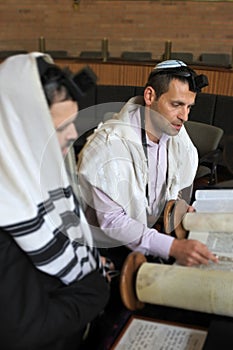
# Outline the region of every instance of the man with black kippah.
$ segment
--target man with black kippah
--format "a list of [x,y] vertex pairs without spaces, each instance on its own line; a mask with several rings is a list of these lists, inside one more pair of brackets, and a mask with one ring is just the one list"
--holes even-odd
[[1,198],[0,205],[0,286],[0,349],[5,350],[79,350],[87,326],[102,313],[109,299],[109,286],[100,256],[93,244],[90,230],[78,202],[74,184],[69,177],[65,166],[64,157],[68,152],[70,144],[78,135],[73,123],[77,115],[80,92],[72,80],[63,70],[55,66],[50,56],[38,52],[10,57],[0,64],[0,112],[1,134],[0,152],[1,164],[0,174],[1,178],[0,187]]
[[138,96],[129,100],[120,112],[111,119],[100,125],[89,138],[79,157],[79,177],[86,215],[91,225],[95,241],[99,248],[103,249],[109,255],[119,268],[130,251],[139,251],[146,255],[169,261],[171,257],[180,264],[189,266],[203,264],[207,264],[210,260],[216,262],[216,257],[208,250],[206,246],[197,241],[184,239],[180,240],[157,231],[154,227],[168,200],[176,200],[181,190],[191,185],[195,176],[198,162],[198,155],[184,127],[184,122],[188,120],[188,115],[195,102],[196,93],[209,83],[204,75],[198,75],[182,61],[168,60],[158,64],[151,73],[144,90],[144,96]]

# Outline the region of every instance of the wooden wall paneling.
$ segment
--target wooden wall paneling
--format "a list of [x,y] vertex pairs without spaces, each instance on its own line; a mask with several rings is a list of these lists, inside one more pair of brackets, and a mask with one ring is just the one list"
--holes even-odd
[[[71,70],[75,72],[87,65],[91,67],[98,77],[98,84],[105,85],[121,85],[144,86],[147,80],[149,74],[155,66],[155,63],[147,64],[141,64],[136,62],[132,64],[125,62],[114,63],[110,62],[103,62],[79,61],[76,59],[58,59],[54,61],[61,66],[68,66]],[[203,89],[203,92],[208,93],[224,95],[233,96],[233,69],[209,68],[194,66],[193,67],[198,74],[206,74],[209,81],[209,86]]]

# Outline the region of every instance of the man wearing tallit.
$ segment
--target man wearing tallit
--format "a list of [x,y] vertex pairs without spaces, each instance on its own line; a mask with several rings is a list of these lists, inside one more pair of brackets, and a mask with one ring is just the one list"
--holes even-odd
[[39,53],[13,56],[5,60],[0,66],[0,102],[1,136],[0,148],[1,176],[0,188],[1,194],[0,240],[1,258],[0,300],[1,306],[0,318],[1,322],[0,339],[0,349],[44,349],[78,349],[86,326],[90,322],[103,310],[108,300],[109,289],[98,251],[93,247],[91,234],[88,225],[78,204],[77,189],[66,169],[64,159],[68,151],[71,141],[77,138],[77,133],[73,123],[77,115],[79,92],[71,77],[54,65],[50,57]]

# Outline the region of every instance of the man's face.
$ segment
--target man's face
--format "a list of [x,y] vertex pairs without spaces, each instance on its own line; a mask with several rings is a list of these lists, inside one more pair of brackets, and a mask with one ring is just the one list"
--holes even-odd
[[[165,133],[171,136],[177,135],[181,128],[184,122],[188,120],[188,115],[192,106],[194,105],[195,101],[196,93],[190,91],[188,83],[181,82],[177,79],[174,79],[170,82],[168,91],[160,96],[159,99],[156,99],[156,92],[155,97],[150,106],[151,110],[151,122],[155,129],[155,130],[159,128],[161,133]],[[158,118],[154,117],[153,119],[153,111],[159,112],[164,118],[161,117],[158,124]]]
[[75,127],[74,122],[77,116],[78,111],[78,107],[77,102],[69,100],[58,102],[53,104],[50,109],[54,125],[56,130],[59,143],[64,157],[66,155],[72,142],[77,139],[78,135],[77,131]]

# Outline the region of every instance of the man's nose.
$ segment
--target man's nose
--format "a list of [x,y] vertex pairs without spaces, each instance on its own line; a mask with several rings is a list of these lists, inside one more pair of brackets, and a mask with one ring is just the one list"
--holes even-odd
[[185,122],[186,121],[188,120],[188,117],[190,109],[188,107],[184,106],[183,105],[180,109],[179,113],[178,118]]
[[66,135],[68,140],[76,140],[78,137],[78,133],[76,128],[74,124],[75,123],[71,123],[69,126],[67,131],[67,135]]

